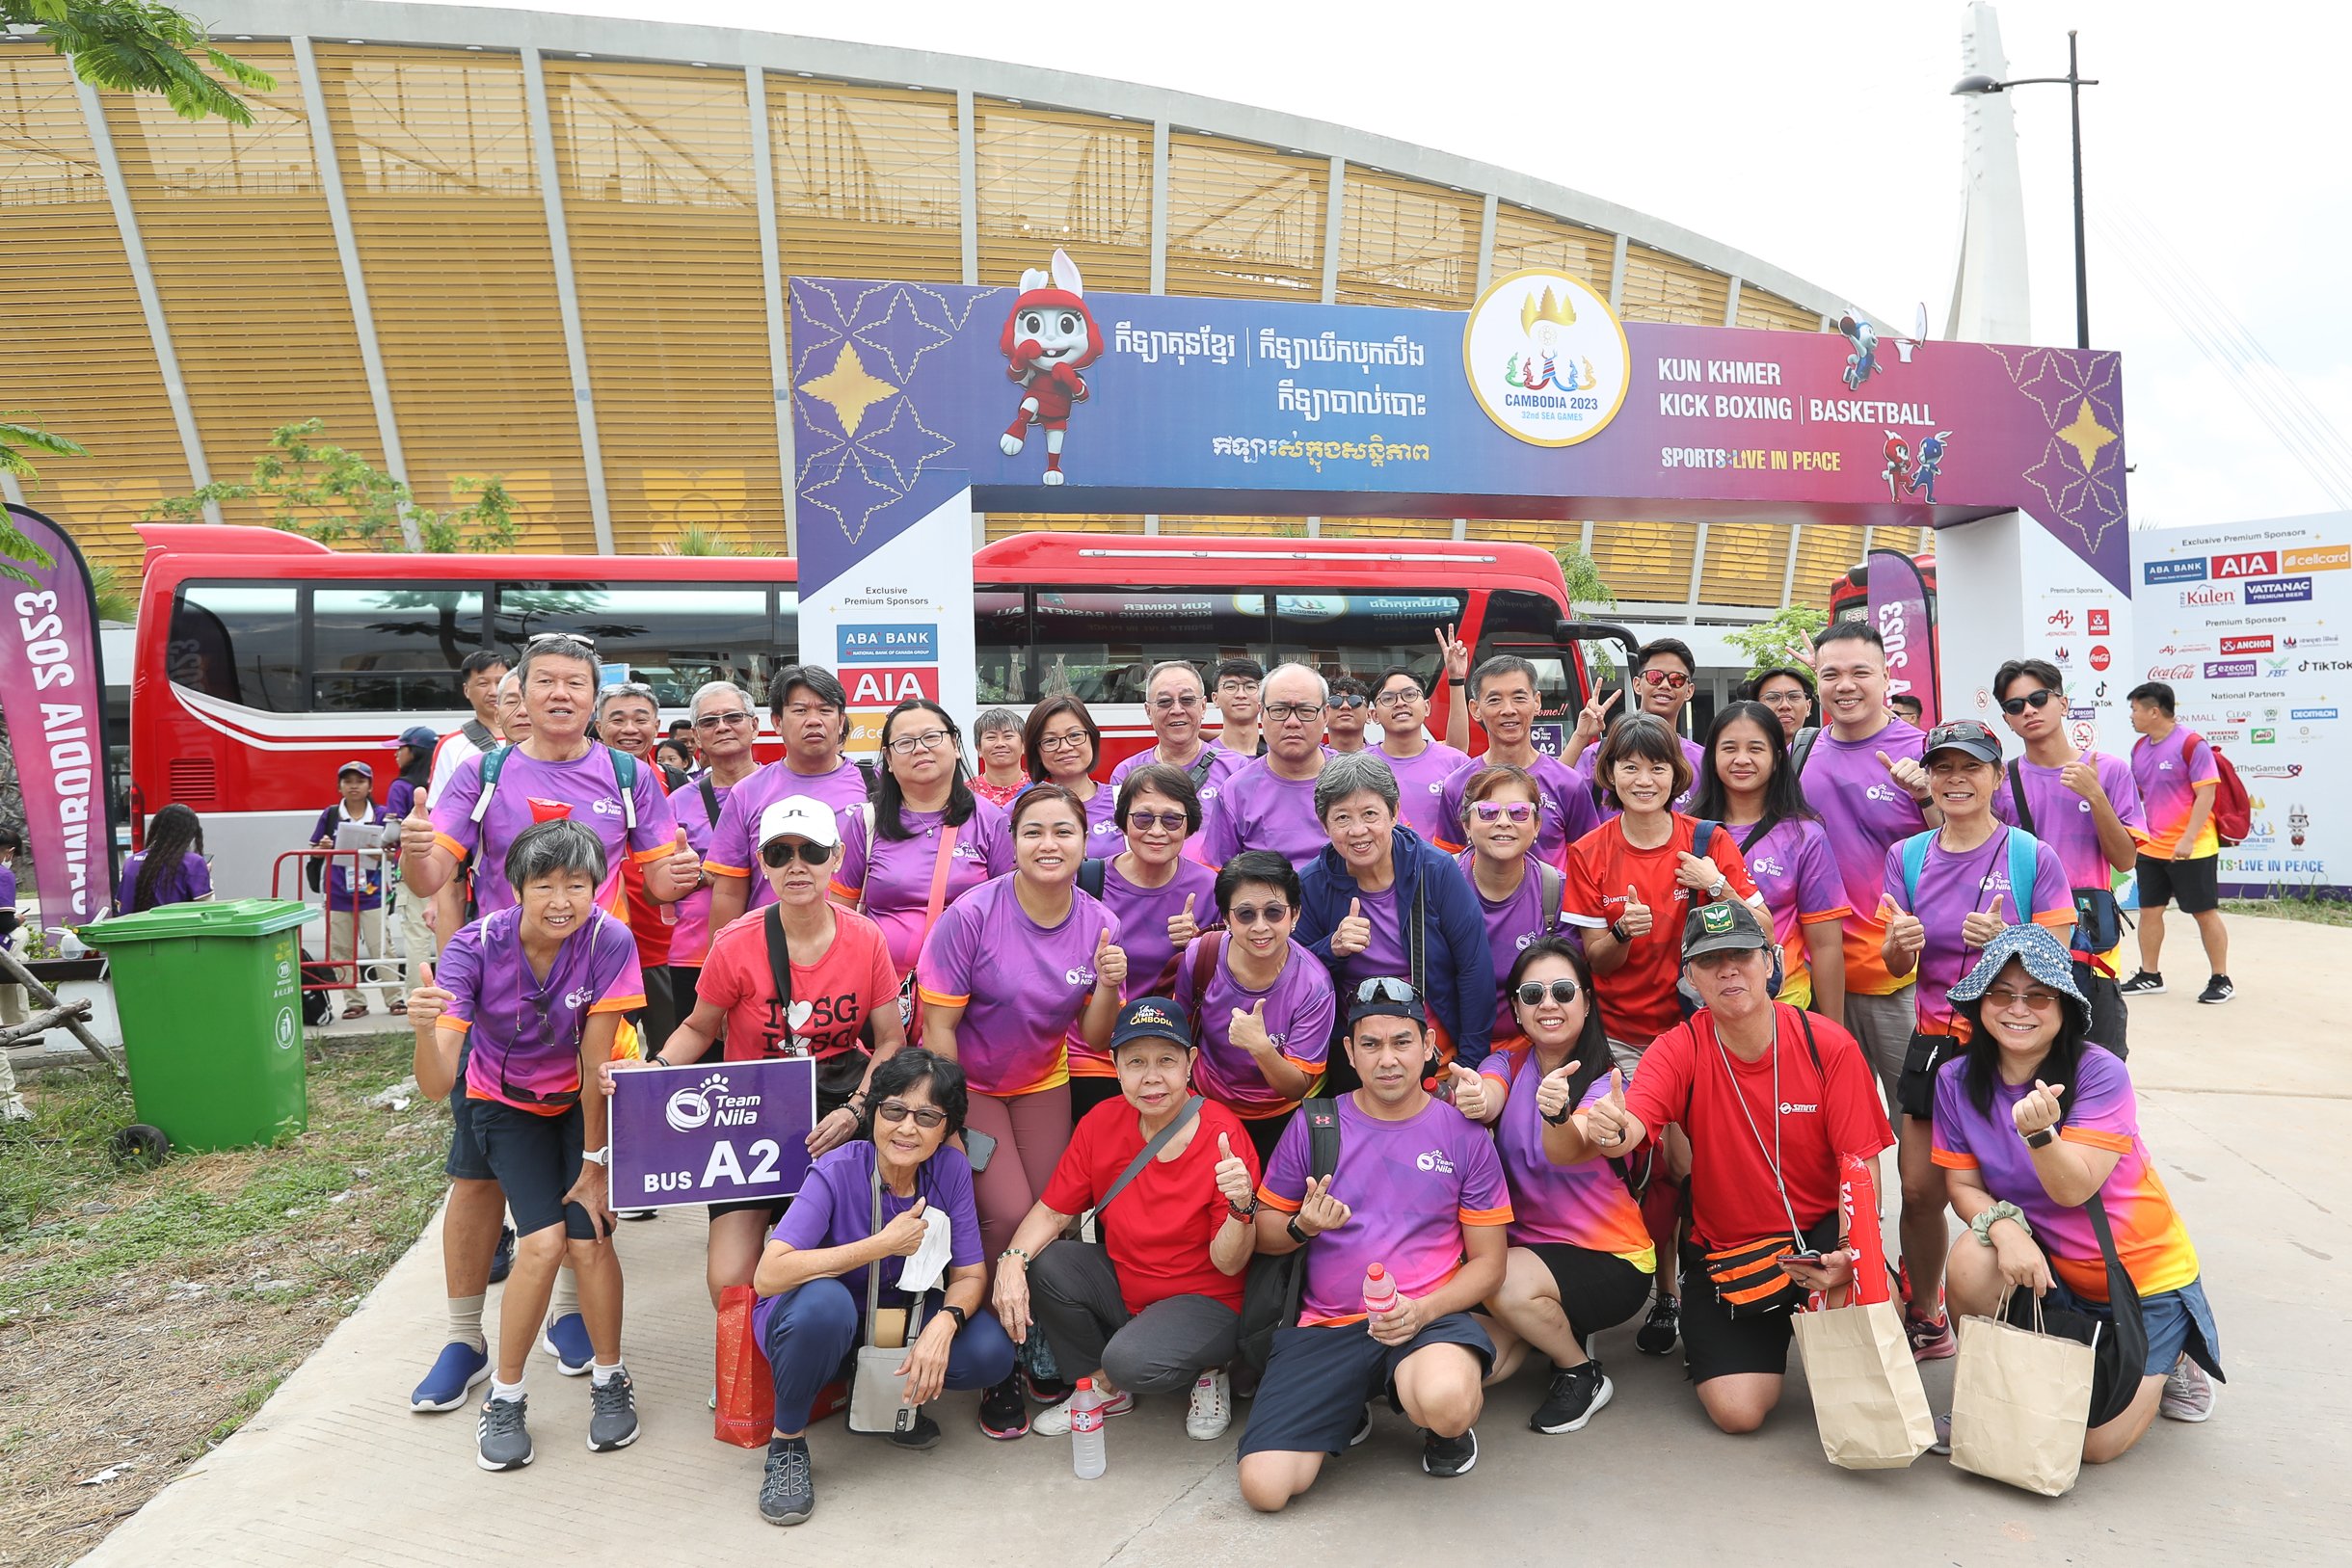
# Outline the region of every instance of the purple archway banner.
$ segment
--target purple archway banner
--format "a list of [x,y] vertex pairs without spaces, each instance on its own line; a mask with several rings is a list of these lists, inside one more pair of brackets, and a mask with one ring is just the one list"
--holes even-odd
[[97,616],[89,571],[79,549],[61,526],[37,512],[11,504],[6,511],[13,526],[49,558],[46,566],[20,561],[16,568],[33,582],[0,584],[7,597],[4,632],[0,632],[0,710],[17,771],[43,924],[80,925],[106,910],[113,892],[114,833],[107,792],[104,685],[98,655]]
[[1921,729],[1932,728],[1939,718],[1938,685],[1930,597],[1914,559],[1895,550],[1872,549],[1866,556],[1869,619],[1884,642],[1889,694],[1915,696],[1923,705]]

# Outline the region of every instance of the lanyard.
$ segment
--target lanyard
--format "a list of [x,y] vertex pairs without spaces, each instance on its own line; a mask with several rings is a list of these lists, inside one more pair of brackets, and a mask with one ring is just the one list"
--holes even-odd
[[1792,1236],[1802,1248],[1804,1244],[1803,1230],[1797,1220],[1787,1195],[1781,1174],[1780,1053],[1778,1039],[1778,1019],[1777,1009],[1772,1022],[1772,1100],[1775,1133],[1771,1149],[1766,1151],[1761,1134],[1748,1106],[1737,1075],[1719,1032],[1711,1029],[1729,1079],[1734,1099],[1767,1165],[1790,1226]]

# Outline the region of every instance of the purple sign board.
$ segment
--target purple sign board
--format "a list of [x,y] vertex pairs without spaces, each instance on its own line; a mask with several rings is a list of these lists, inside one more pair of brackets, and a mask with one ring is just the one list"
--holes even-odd
[[774,1058],[737,1062],[723,1061],[616,1072],[609,1112],[612,1203],[619,1209],[786,1199],[797,1192],[811,1166],[806,1141],[815,1125],[815,1063],[807,1058]]
[[15,570],[31,581],[0,584],[7,598],[0,636],[0,711],[17,771],[43,925],[82,925],[107,911],[114,890],[114,836],[105,783],[104,684],[98,657],[97,616],[86,563],[64,528],[38,513],[10,504],[8,521],[47,557],[47,565],[19,561]]
[[1914,560],[1899,551],[1873,549],[1867,555],[1869,622],[1880,633],[1884,646],[1889,695],[1911,695],[1922,703],[1922,731],[1939,722],[1938,686],[1927,592]]

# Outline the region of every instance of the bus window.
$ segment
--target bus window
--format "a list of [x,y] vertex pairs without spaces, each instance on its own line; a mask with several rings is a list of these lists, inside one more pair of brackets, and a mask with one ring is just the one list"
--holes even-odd
[[182,586],[174,599],[165,664],[172,682],[220,700],[266,711],[300,711],[305,707],[301,686],[296,587],[191,581]]
[[976,693],[979,706],[1030,701],[1028,665],[1029,623],[1025,595],[1019,591],[978,589],[975,591],[976,652]]
[[594,643],[603,666],[626,666],[629,679],[650,683],[663,708],[684,708],[700,684],[729,678],[748,689],[756,705],[764,703],[768,674],[780,666],[768,588],[753,585],[677,586],[624,583],[598,585],[539,581],[503,583],[498,587],[494,642],[518,655],[528,637],[553,631],[574,633]]
[[1137,704],[1143,701],[1143,678],[1155,663],[1181,657],[1207,671],[1220,657],[1247,654],[1264,662],[1270,651],[1264,595],[1215,589],[1169,591],[1132,589],[1094,591],[1039,589],[1035,595],[1033,632],[1039,698],[1069,691],[1090,704]]
[[1498,653],[1510,653],[1527,659],[1537,667],[1539,712],[1548,717],[1569,712],[1583,705],[1565,654],[1555,639],[1555,628],[1563,617],[1559,606],[1547,597],[1517,590],[1496,590],[1489,595],[1472,667]]
[[1466,598],[1461,593],[1356,593],[1279,594],[1274,598],[1275,648],[1279,659],[1305,663],[1329,678],[1350,675],[1369,683],[1386,667],[1405,664],[1425,684],[1437,678],[1436,629],[1460,623]]
[[361,711],[458,709],[466,706],[456,667],[483,645],[483,589],[422,583],[414,586],[320,587],[311,590],[310,621],[313,706],[320,711]]

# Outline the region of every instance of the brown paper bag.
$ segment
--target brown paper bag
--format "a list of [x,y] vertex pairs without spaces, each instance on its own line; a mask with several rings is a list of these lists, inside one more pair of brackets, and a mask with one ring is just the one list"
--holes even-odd
[[1814,1405],[1823,1450],[1831,1463],[1850,1470],[1904,1469],[1931,1447],[1936,1434],[1924,1389],[1895,1306],[1884,1302],[1795,1314],[1795,1330]]
[[1951,1460],[1956,1467],[2048,1497],[2064,1496],[2075,1484],[2082,1458],[2095,1368],[2094,1347],[2070,1339],[2016,1327],[1995,1318],[1967,1317],[1960,1325],[1951,1418]]

